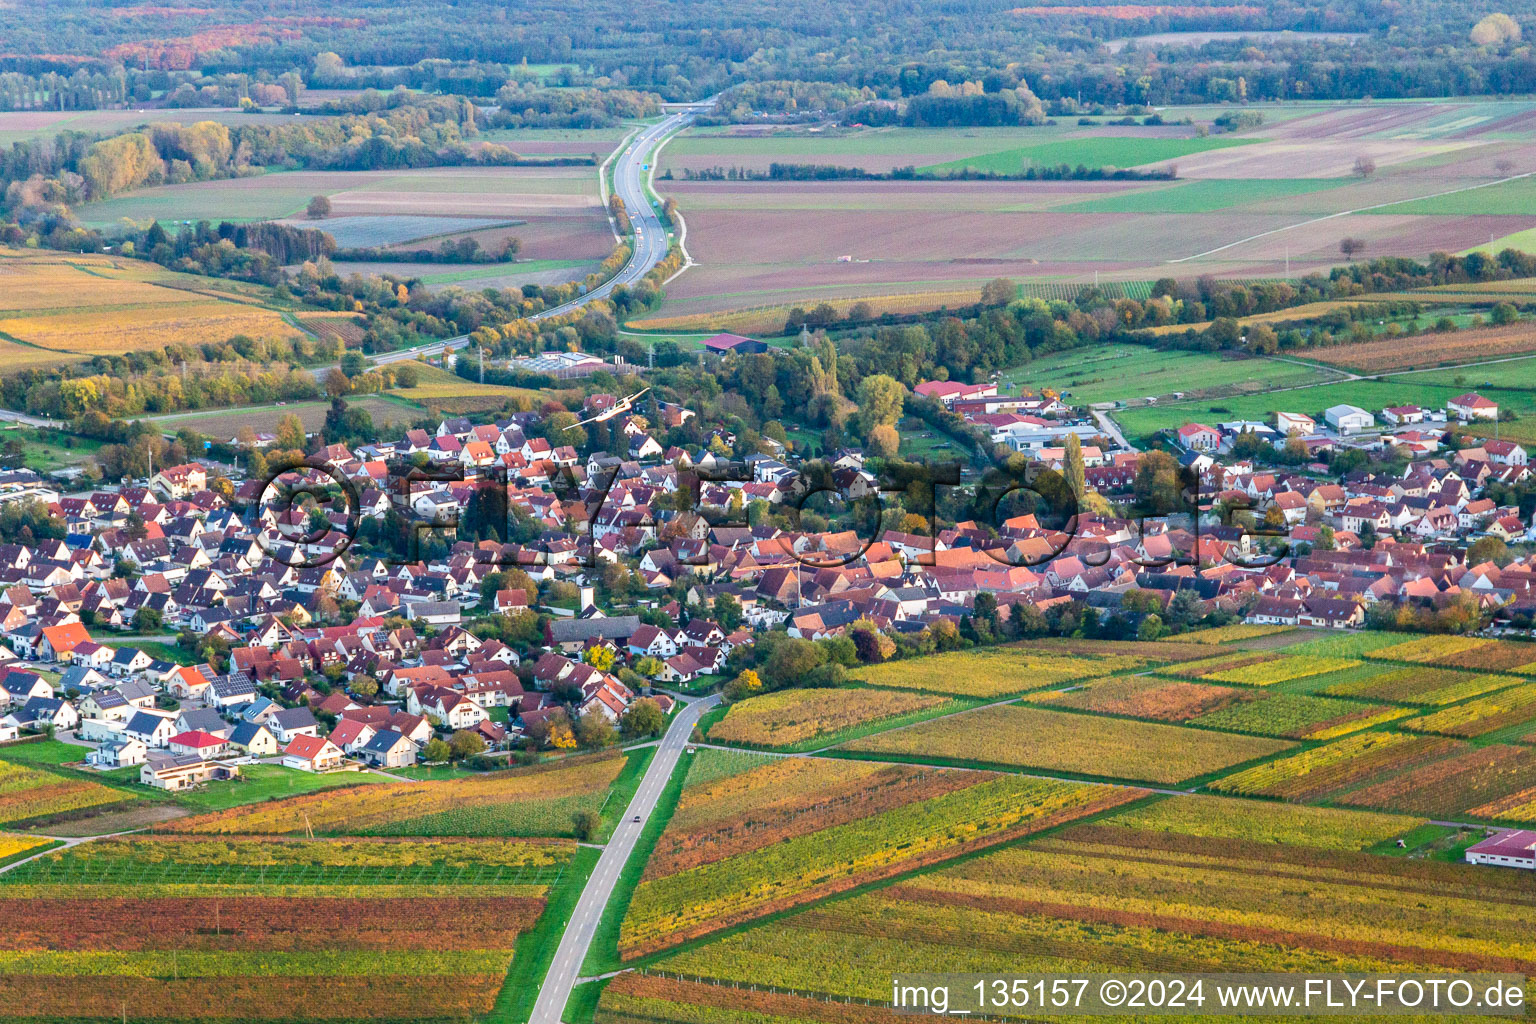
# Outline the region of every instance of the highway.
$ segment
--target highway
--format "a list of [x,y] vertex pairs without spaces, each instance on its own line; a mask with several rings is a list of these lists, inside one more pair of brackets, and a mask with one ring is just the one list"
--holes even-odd
[[701,715],[721,702],[719,693],[688,704],[678,712],[663,737],[630,804],[605,847],[564,931],[530,1018],[530,1024],[560,1024],[563,1013],[602,916],[621,873],[691,737],[693,729]]
[[[635,134],[614,160],[614,189],[623,201],[635,232],[634,247],[628,262],[619,272],[602,285],[571,301],[533,315],[529,319],[540,320],[565,314],[606,296],[618,285],[633,285],[666,257],[669,247],[667,232],[646,196],[647,165],[656,146],[691,123],[696,112],[711,101],[706,101],[696,107],[689,107]],[[375,364],[386,364],[415,359],[420,353],[431,357],[468,345],[468,335],[462,335],[442,341],[372,357]],[[322,377],[331,367],[322,367],[315,370],[316,377]]]

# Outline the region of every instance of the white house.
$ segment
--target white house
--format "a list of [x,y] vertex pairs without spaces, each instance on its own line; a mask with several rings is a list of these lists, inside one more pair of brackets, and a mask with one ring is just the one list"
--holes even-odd
[[1473,420],[1498,420],[1499,408],[1497,404],[1475,393],[1466,393],[1450,400],[1447,404],[1447,413],[1464,423]]
[[1356,406],[1340,404],[1329,408],[1325,411],[1326,422],[1339,434],[1355,434],[1372,429],[1375,425],[1375,419],[1372,414]]

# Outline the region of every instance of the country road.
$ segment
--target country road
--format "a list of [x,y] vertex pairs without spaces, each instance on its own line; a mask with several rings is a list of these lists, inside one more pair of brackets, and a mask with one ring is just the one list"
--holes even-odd
[[565,929],[531,1015],[529,1024],[560,1024],[563,1013],[602,916],[621,873],[692,735],[693,728],[703,713],[720,703],[719,694],[691,702],[679,711],[668,728],[632,800],[607,843]]
[[[619,285],[633,285],[666,257],[669,247],[667,231],[647,198],[645,186],[651,153],[657,146],[692,122],[696,111],[712,101],[707,101],[683,110],[635,134],[615,160],[614,173],[615,191],[623,201],[634,230],[634,246],[629,262],[615,275],[602,285],[571,301],[533,315],[529,319],[540,320],[565,314],[608,295]],[[384,364],[413,360],[419,355],[433,356],[464,347],[469,343],[467,334],[427,345],[374,356],[373,363]],[[332,367],[320,367],[313,371],[318,379]]]

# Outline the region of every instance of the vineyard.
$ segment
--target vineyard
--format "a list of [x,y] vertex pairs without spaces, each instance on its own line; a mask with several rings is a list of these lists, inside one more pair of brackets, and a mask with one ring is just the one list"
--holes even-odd
[[1403,723],[1404,729],[1466,737],[1479,736],[1536,718],[1536,683],[1513,687],[1451,707],[1446,708]]
[[1216,645],[1286,633],[1295,631],[1293,627],[1282,625],[1236,624],[1216,628],[1196,630],[1167,637],[1161,642],[1179,644]]
[[36,823],[98,813],[137,800],[133,794],[94,782],[82,776],[69,776],[0,760],[0,825],[13,827],[22,823]]
[[1246,796],[1260,796],[1299,801],[1318,799],[1378,777],[1405,770],[1446,755],[1458,748],[1454,740],[1386,732],[1365,732],[1250,768],[1211,783],[1208,787],[1214,791]]
[[1341,797],[1348,805],[1396,810],[1442,818],[1461,816],[1476,816],[1473,811],[1536,787],[1536,750],[1521,746],[1492,745],[1465,749],[1453,755],[1421,766]]
[[619,946],[624,958],[632,958],[744,921],[981,847],[1044,829],[1138,797],[1138,791],[990,774],[834,761],[776,759],[749,770],[685,787],[671,822],[660,838],[623,922]]
[[212,840],[188,839],[104,839],[42,856],[0,875],[0,892],[13,885],[62,886],[216,886],[235,885],[326,886],[413,885],[543,886],[557,879],[572,855],[569,845],[554,842],[539,844],[498,840],[346,841]]
[[443,782],[404,782],[330,791],[166,822],[157,826],[157,831],[188,834],[289,835],[307,831],[330,835],[413,836],[569,836],[574,812],[599,809],[608,788],[624,765],[623,757],[617,755],[582,759],[531,770],[512,770]]
[[1402,815],[1295,805],[1282,805],[1210,796],[1177,796],[1121,811],[1108,820],[1110,824],[1154,832],[1336,850],[1357,851],[1405,835],[1424,823],[1422,819]]
[[1511,672],[1528,675],[1536,674],[1536,648],[1521,644],[1473,637],[1449,636],[1430,636],[1377,649],[1370,656],[1378,659],[1434,665],[1488,673]]
[[921,723],[899,731],[853,741],[840,749],[878,754],[1038,769],[1069,774],[1173,784],[1282,751],[1292,745],[1281,740],[1047,710],[1028,706],[1001,705]]
[[1432,706],[1449,704],[1520,684],[1518,677],[1495,675],[1475,675],[1471,673],[1433,668],[1391,670],[1333,684],[1326,687],[1323,692],[1333,696],[1362,698],[1408,704]]
[[815,741],[831,742],[834,738],[864,725],[893,726],[925,713],[954,704],[943,696],[872,689],[786,689],[754,698],[732,705],[726,715],[709,730],[710,741],[766,747],[816,746]]
[[873,686],[915,690],[976,698],[997,698],[1041,687],[1141,668],[1146,662],[1138,656],[1115,654],[1057,655],[1021,647],[1003,647],[951,653],[922,658],[898,660],[859,670],[854,677]]
[[1069,689],[1034,693],[1023,698],[1028,703],[1168,722],[1183,722],[1218,710],[1238,702],[1253,700],[1256,696],[1250,691],[1228,687],[1200,685],[1196,683],[1171,681],[1150,676],[1116,676],[1083,682]]
[[108,838],[45,854],[0,875],[0,906],[8,925],[0,939],[0,992],[10,1019],[113,1019],[130,997],[137,1020],[337,1020],[335,999],[347,999],[347,1018],[465,1024],[490,1012],[506,980],[516,939],[539,922],[550,887],[560,881],[576,850],[573,842],[486,840],[329,840]]
[[824,1021],[834,1024],[890,1023],[889,978],[917,972],[1018,973],[1221,971],[1346,971],[1400,973],[1441,970],[1526,972],[1536,965],[1536,941],[1525,927],[1532,889],[1523,872],[1469,872],[1461,865],[1377,856],[1361,850],[1411,831],[1418,819],[1342,810],[1280,807],[1205,797],[1179,797],[1134,807],[876,890],[831,902],[673,954],[647,971],[615,979],[602,994],[597,1021]]
[[1192,720],[1195,725],[1238,732],[1298,739],[1330,739],[1412,714],[1409,710],[1370,705],[1344,700],[1289,693],[1266,693],[1259,699],[1236,704],[1213,711]]

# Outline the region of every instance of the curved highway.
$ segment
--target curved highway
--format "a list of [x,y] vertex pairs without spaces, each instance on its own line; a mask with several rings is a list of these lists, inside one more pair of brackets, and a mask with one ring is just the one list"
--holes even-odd
[[[533,315],[529,319],[540,320],[565,314],[610,294],[616,286],[634,284],[665,258],[669,248],[667,231],[647,198],[645,188],[652,151],[661,143],[691,123],[697,111],[710,101],[680,111],[636,134],[614,159],[615,191],[623,201],[633,228],[633,249],[629,260],[619,272],[599,287],[568,302]],[[467,346],[469,341],[467,334],[418,347],[372,356],[373,363],[386,364],[414,359],[420,354],[432,356]],[[315,371],[317,378],[327,372],[331,367],[322,367]]]

